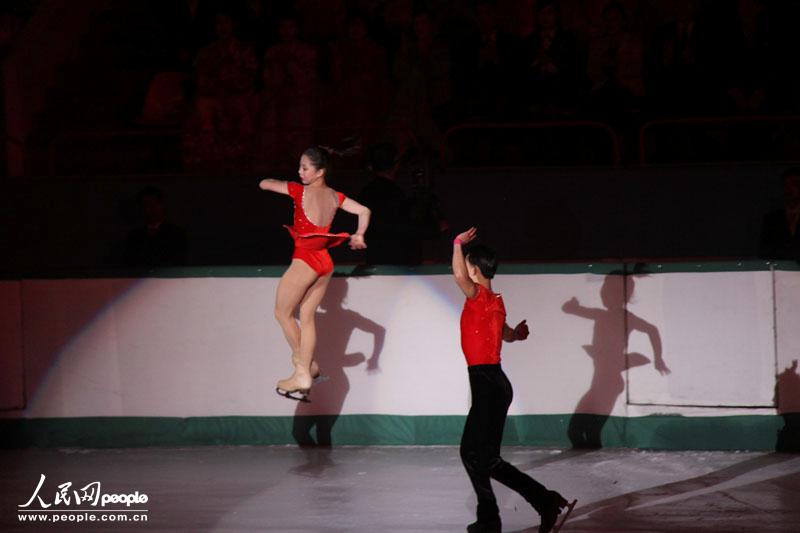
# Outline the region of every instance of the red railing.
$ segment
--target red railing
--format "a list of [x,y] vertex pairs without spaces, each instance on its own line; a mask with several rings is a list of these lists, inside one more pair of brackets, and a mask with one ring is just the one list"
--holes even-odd
[[[52,176],[59,175],[63,165],[63,149],[71,143],[87,143],[94,142],[100,144],[117,139],[151,139],[155,143],[166,138],[176,139],[180,137],[183,131],[180,127],[137,127],[105,130],[83,130],[63,133],[52,140],[48,146],[47,155],[48,173]],[[398,136],[403,136],[408,143],[414,145],[418,144],[418,140],[414,133],[407,127],[402,125],[382,125],[371,124],[352,127],[332,126],[327,126],[305,131],[301,130],[290,131],[284,134],[284,138],[289,139],[304,137],[312,138],[316,142],[338,148],[338,144],[346,137],[355,137],[359,139],[362,150],[370,143],[380,139],[382,135],[388,134],[388,140],[396,141]]]
[[181,135],[182,129],[173,126],[158,128],[126,128],[106,130],[85,130],[66,132],[58,136],[49,143],[47,156],[48,170],[49,175],[54,176],[60,173],[61,163],[59,151],[66,144],[77,141],[89,141],[100,142],[123,138],[144,138],[151,139],[176,138]]
[[[619,134],[607,123],[587,120],[554,121],[514,123],[490,122],[469,123],[457,125],[447,130],[439,147],[442,164],[446,166],[451,163],[453,137],[463,131],[564,130],[592,130],[600,132],[608,138],[610,149],[607,160],[614,166],[619,166],[621,159],[621,143]],[[659,146],[653,142],[653,131],[659,127],[672,126],[684,126],[698,131],[703,127],[782,125],[800,126],[800,116],[736,116],[732,117],[689,117],[654,119],[640,126],[638,135],[639,163],[643,166],[650,164],[650,151]],[[181,135],[181,129],[173,127],[157,128],[141,128],[67,132],[55,138],[48,146],[47,161],[49,173],[57,176],[62,165],[63,150],[71,143],[84,141],[101,143],[111,140],[129,138],[136,139],[149,138],[156,142],[168,137],[173,139]],[[418,139],[410,128],[398,124],[382,125],[371,124],[356,127],[326,126],[307,132],[289,132],[287,137],[312,135],[315,141],[336,145],[346,135],[362,136],[365,145],[388,133],[391,141],[400,135],[411,144],[418,144]],[[7,138],[7,144],[24,145],[21,141]],[[491,164],[475,166],[483,168],[499,166]],[[725,158],[731,161],[743,161],[748,159]],[[800,139],[800,128],[798,128],[798,139]],[[800,156],[789,159],[796,160]]]
[[800,124],[800,116],[775,116],[756,115],[750,116],[704,117],[688,117],[655,119],[647,122],[640,127],[639,134],[639,162],[643,166],[648,165],[648,133],[652,130],[661,126],[723,126],[746,125],[751,126],[779,124]]
[[455,133],[467,130],[539,130],[572,129],[597,130],[607,134],[611,145],[611,153],[609,159],[616,168],[620,162],[620,140],[614,129],[609,125],[601,122],[585,120],[571,120],[567,121],[544,121],[511,123],[503,123],[487,122],[462,124],[452,127],[445,132],[440,148],[440,155],[443,166],[449,162],[449,140]]

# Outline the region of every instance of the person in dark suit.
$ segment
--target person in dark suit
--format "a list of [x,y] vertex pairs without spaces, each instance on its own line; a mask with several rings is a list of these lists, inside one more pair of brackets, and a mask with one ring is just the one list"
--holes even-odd
[[127,236],[125,251],[125,263],[129,266],[142,267],[175,266],[186,264],[187,248],[187,241],[185,231],[181,228],[167,221],[165,201],[163,192],[155,187],[149,186],[140,191],[138,198],[141,207],[145,225],[132,229]]
[[759,257],[766,259],[800,260],[800,168],[795,167],[787,170],[782,174],[783,184],[784,207],[768,213],[764,218],[761,231]]
[[372,178],[359,194],[358,201],[373,207],[373,217],[369,228],[374,239],[366,251],[366,260],[369,265],[385,264],[394,265],[409,263],[409,225],[409,200],[396,181],[399,164],[395,147],[389,143],[380,143],[370,147],[368,154],[368,170],[372,174]]
[[671,3],[671,19],[655,29],[650,37],[645,54],[645,76],[646,92],[652,111],[656,114],[702,113],[706,108],[704,99],[706,95],[698,60],[698,45],[702,46],[703,34],[702,22],[698,27],[699,6],[696,0]]
[[559,5],[556,0],[544,0],[536,4],[537,20],[537,30],[521,42],[523,63],[519,66],[525,81],[523,85],[528,95],[529,110],[534,116],[549,115],[574,114],[578,102],[585,87],[586,58],[584,50],[579,45],[574,35],[563,27],[561,23]]

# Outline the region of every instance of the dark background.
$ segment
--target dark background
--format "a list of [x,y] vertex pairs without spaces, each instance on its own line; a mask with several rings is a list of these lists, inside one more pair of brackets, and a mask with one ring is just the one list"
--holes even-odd
[[[124,266],[125,236],[142,222],[136,195],[147,185],[163,190],[169,220],[186,232],[188,247],[181,265],[286,264],[292,247],[281,224],[290,222],[291,202],[257,190],[260,177],[294,178],[298,154],[311,143],[355,149],[334,161],[328,184],[356,198],[372,176],[366,167],[369,146],[390,142],[397,150],[397,183],[417,216],[406,222],[415,252],[410,262],[447,262],[452,235],[474,224],[506,261],[595,260],[629,258],[758,258],[764,216],[782,206],[781,174],[800,160],[800,75],[795,38],[800,2],[792,1],[505,0],[491,2],[331,0],[327,2],[79,0],[75,2],[7,1],[0,6],[0,50],[4,58],[3,80],[5,148],[2,152],[0,252],[7,272]],[[343,248],[334,251],[336,261],[361,262],[364,257]],[[336,228],[350,231],[356,222],[340,214]]]

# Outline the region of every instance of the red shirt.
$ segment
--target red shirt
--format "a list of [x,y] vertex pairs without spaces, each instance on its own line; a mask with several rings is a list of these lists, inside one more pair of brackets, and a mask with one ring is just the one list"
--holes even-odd
[[506,320],[506,312],[501,295],[494,293],[478,284],[478,292],[474,298],[466,300],[461,317],[461,344],[468,366],[487,364],[499,364],[504,325]]

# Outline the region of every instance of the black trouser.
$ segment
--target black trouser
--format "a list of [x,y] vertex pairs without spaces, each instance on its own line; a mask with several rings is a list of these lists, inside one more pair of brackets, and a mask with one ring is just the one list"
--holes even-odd
[[539,512],[546,499],[547,489],[542,485],[501,458],[500,453],[503,431],[508,409],[513,397],[513,391],[509,381],[499,365],[476,365],[468,368],[472,397],[472,404],[465,425],[460,448],[461,457],[477,496],[477,519],[482,522],[494,520],[499,514],[496,499],[491,487],[490,477],[522,495]]

